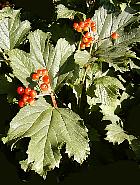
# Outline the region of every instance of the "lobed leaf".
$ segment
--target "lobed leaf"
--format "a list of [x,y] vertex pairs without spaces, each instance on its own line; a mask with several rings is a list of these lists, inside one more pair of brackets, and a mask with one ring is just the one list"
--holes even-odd
[[20,19],[20,10],[16,10],[4,8],[3,10],[0,10],[1,15],[0,18],[0,48],[5,50],[9,50],[14,48],[15,47],[19,46],[25,39],[25,38],[28,33],[30,29],[30,22],[26,20],[26,21],[21,22]]
[[106,131],[107,129],[107,134],[106,132],[107,137],[104,139],[108,140],[108,141],[113,143],[113,144],[117,143],[119,144],[123,142],[124,140],[128,140],[129,144],[131,144],[132,140],[136,139],[133,135],[129,135],[125,133],[123,129],[120,125],[116,123],[117,124],[112,123],[112,124],[107,125],[105,129]]
[[66,145],[66,152],[70,158],[71,157],[74,156],[74,160],[80,163],[84,161],[89,153],[89,149],[88,140],[87,130],[82,121],[80,117],[69,109],[61,108],[54,109],[50,104],[46,103],[45,98],[40,98],[42,99],[37,100],[35,106],[27,106],[21,109],[19,113],[14,117],[10,124],[10,128],[6,138],[3,138],[3,142],[7,142],[12,141],[14,145],[18,140],[19,140],[25,137],[30,137],[31,139],[29,143],[28,149],[27,151],[28,157],[26,161],[22,161],[22,168],[23,166],[25,171],[30,166],[31,170],[33,170],[45,178],[47,171],[56,168],[54,167],[59,167],[60,160],[62,156],[61,155],[60,150],[65,143]]
[[8,54],[10,62],[10,64],[13,70],[14,75],[22,82],[25,86],[29,84],[29,78],[31,74],[35,69],[35,68],[32,62],[30,61],[29,54],[21,50],[17,49],[12,49],[14,50],[9,50]]

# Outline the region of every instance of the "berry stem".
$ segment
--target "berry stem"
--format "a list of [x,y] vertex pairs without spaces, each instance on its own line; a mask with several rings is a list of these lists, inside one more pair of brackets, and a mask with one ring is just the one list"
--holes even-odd
[[57,104],[55,96],[53,93],[52,91],[50,95],[51,97],[54,108],[57,108],[58,107]]

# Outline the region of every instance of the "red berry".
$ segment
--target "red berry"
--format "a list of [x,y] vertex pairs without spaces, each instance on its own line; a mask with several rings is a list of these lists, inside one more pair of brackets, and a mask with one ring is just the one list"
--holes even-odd
[[44,83],[49,84],[50,80],[48,75],[45,75],[42,79]]
[[42,76],[42,71],[43,70],[39,69],[35,72],[40,76]]
[[33,73],[32,76],[32,80],[34,80],[35,81],[39,79],[39,75],[37,73]]
[[91,37],[89,39],[88,37],[88,42],[91,43],[92,43],[94,39],[95,38]]
[[28,97],[30,98],[26,101],[31,105],[33,105],[35,103],[35,99],[31,97]]
[[78,26],[78,23],[75,22],[73,25],[73,27],[75,30]]
[[86,44],[85,42],[85,47],[90,47],[90,43],[88,41]]
[[48,85],[45,83],[44,83],[40,85],[41,90],[46,91],[48,90]]
[[31,90],[29,96],[33,98],[35,98],[37,94],[38,93],[34,90]]
[[91,22],[91,27],[95,27],[96,25],[96,23],[95,22]]
[[80,46],[81,49],[85,49],[85,44],[83,43],[81,43]]
[[88,38],[87,37],[83,37],[82,40],[84,43],[88,42]]
[[19,100],[18,103],[19,107],[22,107],[20,108],[24,107],[25,104],[23,100]]
[[79,25],[82,29],[83,28],[85,23],[83,22],[79,22],[78,26]]
[[85,35],[85,37],[90,38],[91,37],[91,33],[90,32],[86,32]]
[[119,33],[113,32],[111,36],[111,38],[115,40],[119,38],[120,35],[118,34]]
[[42,69],[42,76],[48,75],[48,70],[46,69]]
[[88,18],[84,21],[87,23],[91,23],[91,18]]
[[22,98],[22,100],[25,104],[29,98],[29,96],[25,94],[24,94]]
[[19,86],[17,89],[17,93],[20,95],[24,94],[24,88]]
[[24,92],[27,96],[28,95],[30,94],[31,88],[26,88]]

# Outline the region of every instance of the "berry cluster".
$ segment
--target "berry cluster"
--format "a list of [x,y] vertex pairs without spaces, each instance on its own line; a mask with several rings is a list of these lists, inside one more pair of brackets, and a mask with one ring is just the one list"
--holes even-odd
[[27,104],[33,105],[35,101],[35,96],[36,98],[37,92],[36,91],[28,87],[26,88],[24,88],[20,86],[17,88],[17,92],[21,97],[21,98],[18,102],[19,107],[23,107]]
[[96,23],[95,22],[90,19],[92,18],[89,18],[84,21],[77,23],[78,22],[74,22],[73,26],[76,31],[79,32],[83,32],[83,31],[87,32],[88,31],[89,33],[90,30],[94,32],[96,32]]
[[[89,18],[85,20],[85,21],[77,23],[76,21],[73,25],[74,29],[78,32],[82,32],[83,38],[82,36],[82,42],[81,40],[80,47],[81,49],[85,49],[86,47],[90,47],[94,40],[94,37],[91,35],[94,35],[92,34],[96,32],[96,23]],[[87,32],[85,33],[83,33],[83,32]]]
[[41,90],[43,91],[47,91],[50,86],[50,79],[48,74],[48,70],[46,69],[40,69],[38,70],[34,73],[32,75],[32,80],[34,81],[38,81],[38,84]]
[[48,70],[46,69],[38,69],[37,71],[33,73],[31,77],[33,81],[36,81],[37,82],[37,86],[36,89],[40,89],[36,91],[36,90],[29,88],[31,87],[24,88],[20,86],[17,88],[17,92],[21,97],[19,101],[18,102],[19,107],[23,107],[28,104],[33,105],[35,101],[35,98],[37,98],[37,91],[48,91],[50,88],[50,79],[48,74]]

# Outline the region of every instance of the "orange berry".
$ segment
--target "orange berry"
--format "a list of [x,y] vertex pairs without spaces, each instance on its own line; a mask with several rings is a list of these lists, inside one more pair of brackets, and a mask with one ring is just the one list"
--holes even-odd
[[46,91],[48,90],[48,85],[45,83],[44,83],[40,85],[41,90]]
[[79,25],[82,29],[84,26],[84,22],[79,22],[78,26]]
[[22,101],[25,103],[27,103],[27,101],[29,98],[29,96],[25,94],[24,94],[22,98]]
[[78,26],[78,23],[75,22],[73,25],[73,27],[75,30]]
[[31,97],[28,97],[30,98],[26,101],[31,105],[33,105],[35,103],[35,99]]
[[48,70],[46,69],[42,69],[42,76],[47,75],[48,75]]
[[85,44],[83,43],[81,43],[80,46],[81,49],[85,49]]
[[83,31],[89,31],[89,27],[88,26],[84,26]]
[[48,75],[45,75],[42,79],[44,83],[49,84],[50,80]]
[[87,37],[83,37],[82,40],[85,44],[86,43],[88,42],[88,38]]
[[120,35],[118,34],[119,33],[113,32],[111,36],[111,38],[115,40],[119,38]]
[[76,29],[77,32],[82,32],[82,29],[79,25]]
[[33,73],[32,76],[32,80],[34,80],[35,81],[39,79],[39,75],[37,73]]
[[94,26],[92,26],[91,29],[93,32],[96,32],[96,27]]
[[34,90],[31,90],[29,96],[33,98],[35,98],[37,94],[38,93]]
[[87,42],[86,44],[85,42],[85,47],[90,47],[91,46],[89,42]]

